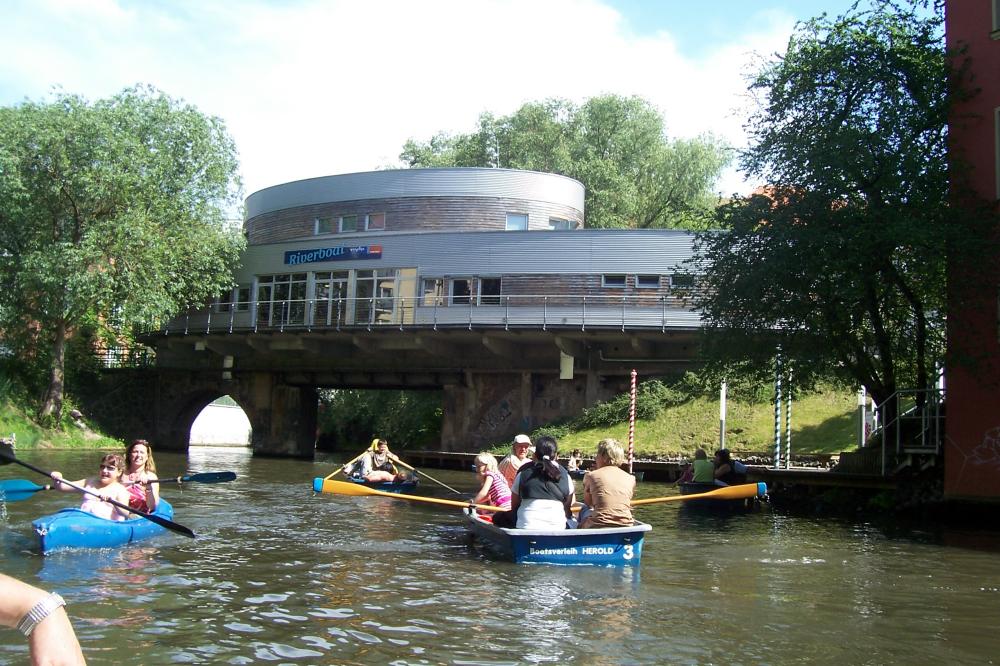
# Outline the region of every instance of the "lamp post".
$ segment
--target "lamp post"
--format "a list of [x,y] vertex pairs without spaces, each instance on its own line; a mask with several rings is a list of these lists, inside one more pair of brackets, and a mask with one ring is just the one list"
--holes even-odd
[[858,392],[858,396],[857,401],[859,417],[858,444],[858,448],[863,448],[866,443],[866,405],[867,403],[866,388],[862,385]]

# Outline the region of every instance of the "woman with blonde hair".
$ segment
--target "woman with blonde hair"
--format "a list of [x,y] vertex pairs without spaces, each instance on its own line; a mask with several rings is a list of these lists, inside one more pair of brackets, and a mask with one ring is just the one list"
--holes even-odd
[[145,439],[135,439],[127,446],[125,454],[126,469],[122,477],[122,481],[129,493],[129,506],[135,509],[149,513],[155,511],[159,501],[159,484],[151,445]]
[[622,446],[617,440],[609,438],[600,441],[597,446],[595,469],[586,474],[583,481],[584,489],[583,498],[585,509],[581,511],[579,528],[595,528],[631,526],[634,522],[631,510],[631,502],[635,487],[635,477],[620,468],[627,460]]

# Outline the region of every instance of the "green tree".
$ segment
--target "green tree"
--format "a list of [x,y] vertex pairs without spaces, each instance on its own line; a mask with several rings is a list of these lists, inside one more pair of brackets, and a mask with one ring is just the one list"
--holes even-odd
[[439,133],[426,142],[407,141],[399,158],[410,167],[432,167],[447,166],[525,169],[562,174],[579,180],[585,185],[587,226],[599,228],[702,228],[718,199],[712,188],[729,161],[730,152],[724,143],[709,135],[691,139],[668,139],[661,115],[647,102],[637,97],[607,95],[591,98],[579,107],[566,100],[555,99],[528,103],[509,116],[498,118],[487,112],[480,116],[478,130],[470,134],[454,136]]
[[442,393],[436,391],[369,390],[338,389],[320,391],[319,430],[323,435],[333,439],[336,448],[365,448],[374,437],[388,439],[393,450],[408,448],[431,447],[439,445],[442,414]]
[[0,321],[6,341],[20,338],[38,357],[47,359],[49,379],[39,412],[44,421],[61,418],[67,340],[84,324],[98,322],[118,335],[128,335],[132,324],[151,321],[205,301],[231,284],[231,270],[244,244],[239,230],[226,223],[225,216],[240,196],[236,150],[221,121],[148,87],[133,87],[113,97],[91,103],[77,96],[59,92],[50,103],[28,101],[0,109]]
[[740,198],[719,210],[720,232],[700,233],[694,262],[706,272],[705,289],[696,300],[706,315],[710,357],[731,371],[769,375],[777,344],[801,382],[822,374],[865,385],[876,400],[882,402],[901,387],[928,387],[944,350],[945,259],[947,244],[958,241],[948,203],[949,176],[946,158],[946,125],[954,80],[944,46],[942,16],[880,2],[870,11],[853,10],[835,20],[822,16],[799,25],[784,54],[764,66],[750,83],[759,103],[748,124],[752,144],[742,158],[744,170],[774,184],[766,194]]

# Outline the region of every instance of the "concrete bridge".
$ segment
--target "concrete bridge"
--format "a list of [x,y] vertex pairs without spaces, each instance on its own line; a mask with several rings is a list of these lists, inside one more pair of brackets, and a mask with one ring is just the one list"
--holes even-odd
[[146,436],[168,450],[186,450],[192,422],[208,404],[226,394],[242,407],[252,426],[252,447],[255,454],[311,458],[316,440],[317,390],[325,388],[441,390],[443,395],[442,451],[470,451],[509,439],[515,432],[530,431],[551,420],[576,415],[584,408],[629,390],[629,372],[635,367],[643,378],[676,374],[691,366],[696,346],[695,331],[643,326],[600,326],[590,322],[572,325],[540,323],[533,327],[442,326],[404,326],[319,328],[287,327],[283,330],[229,330],[228,326],[204,330],[165,332],[149,339],[157,351],[157,367],[109,375],[109,397],[100,412],[115,410],[125,399],[139,403],[114,417],[123,436]]

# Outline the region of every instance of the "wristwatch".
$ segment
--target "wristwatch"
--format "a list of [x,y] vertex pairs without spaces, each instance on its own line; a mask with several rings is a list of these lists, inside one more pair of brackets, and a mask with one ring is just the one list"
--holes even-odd
[[36,604],[26,613],[17,626],[17,629],[22,632],[25,636],[30,636],[36,626],[49,616],[53,611],[60,607],[65,605],[65,600],[57,593],[52,592]]

